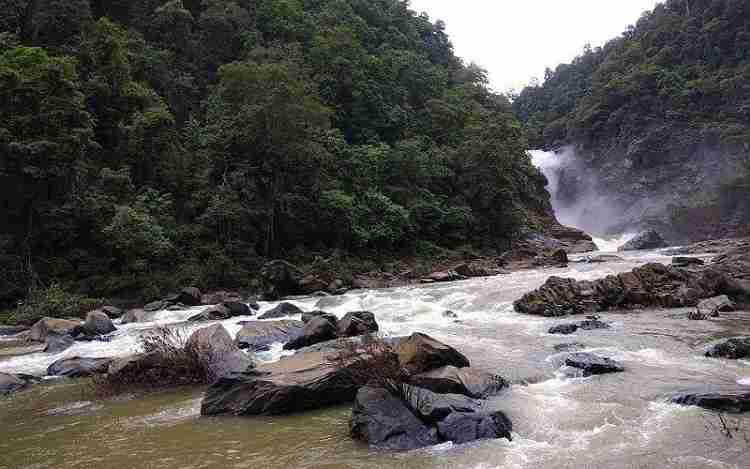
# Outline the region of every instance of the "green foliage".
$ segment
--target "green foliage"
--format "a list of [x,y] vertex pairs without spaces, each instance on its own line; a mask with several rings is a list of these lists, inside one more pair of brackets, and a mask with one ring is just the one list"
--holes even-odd
[[63,289],[59,284],[54,283],[48,287],[32,290],[25,303],[9,313],[5,319],[7,323],[18,324],[32,324],[44,317],[65,318],[83,318],[90,311],[105,304],[104,300],[84,297],[80,295],[71,293]]
[[[152,298],[182,282],[206,287],[252,287],[254,272],[268,257],[307,257],[332,254],[361,263],[374,254],[382,260],[415,252],[428,256],[466,243],[491,249],[503,248],[523,230],[551,214],[542,176],[528,162],[525,137],[507,99],[489,91],[486,72],[455,57],[443,24],[415,14],[402,0],[242,0],[50,1],[0,0],[0,39],[0,150],[0,203],[9,221],[0,225],[0,256],[12,266],[0,280],[0,303],[10,304],[32,286],[58,280],[89,294]],[[682,77],[659,77],[671,87],[686,86]],[[340,267],[350,273],[356,270],[343,261]]]

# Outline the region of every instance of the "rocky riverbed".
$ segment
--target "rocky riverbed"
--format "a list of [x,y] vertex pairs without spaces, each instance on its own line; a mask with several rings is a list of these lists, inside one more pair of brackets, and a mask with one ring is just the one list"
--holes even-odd
[[[340,296],[299,298],[282,303],[238,301],[248,308],[224,304],[238,299],[220,298],[219,305],[173,307],[164,303],[132,321],[113,320],[114,332],[100,316],[93,316],[83,324],[49,323],[34,332],[76,337],[67,349],[46,352],[14,343],[14,354],[0,355],[0,372],[17,375],[21,389],[0,401],[0,418],[10,423],[0,444],[0,467],[296,467],[516,467],[541,468],[580,467],[743,467],[747,447],[710,429],[719,424],[715,411],[700,409],[700,405],[732,412],[743,411],[743,389],[750,390],[750,369],[743,337],[750,336],[750,318],[741,302],[696,322],[688,317],[697,304],[667,309],[661,304],[627,309],[594,307],[596,318],[564,318],[526,315],[513,310],[513,302],[546,283],[551,276],[589,282],[608,276],[626,275],[653,262],[672,267],[672,258],[656,251],[635,251],[596,263],[572,262],[565,267],[544,267],[497,276],[380,290],[358,290]],[[254,365],[243,378],[234,374],[213,386],[127,394],[101,401],[92,395],[86,378],[52,378],[48,374],[77,375],[100,372],[107,361],[140,352],[140,337],[164,324],[189,334],[212,326],[232,355],[240,345]],[[392,430],[371,426],[372,416],[398,406],[377,390],[355,393],[326,378],[337,345],[373,331],[373,322],[411,372],[411,384],[442,396],[462,396],[461,401],[430,398],[391,415]],[[434,345],[410,350],[444,350],[439,359],[410,361],[398,345],[415,333],[427,333]],[[312,402],[305,399],[285,399],[287,386],[294,390],[302,382],[311,383],[331,400],[289,409],[285,403]],[[551,334],[550,329],[569,323],[579,326],[569,335]],[[699,269],[716,268],[711,255],[694,254],[706,263]],[[727,414],[742,426],[749,425],[745,414]],[[424,447],[406,454],[381,448]],[[599,322],[607,327],[581,326]],[[412,439],[387,437],[410,434]]]

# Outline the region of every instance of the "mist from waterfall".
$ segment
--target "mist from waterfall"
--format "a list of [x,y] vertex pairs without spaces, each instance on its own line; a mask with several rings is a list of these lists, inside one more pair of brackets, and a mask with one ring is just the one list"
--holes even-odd
[[595,188],[595,181],[591,181],[579,173],[580,186],[575,189],[576,197],[572,202],[562,197],[561,177],[564,170],[579,170],[574,152],[570,149],[564,149],[556,152],[533,150],[529,152],[532,158],[532,163],[541,170],[548,180],[547,190],[550,194],[552,207],[559,222],[564,225],[580,229],[590,234],[601,251],[612,252],[634,237],[635,233],[623,233],[614,235],[606,230],[612,224],[610,215],[614,210],[606,196],[598,192]]

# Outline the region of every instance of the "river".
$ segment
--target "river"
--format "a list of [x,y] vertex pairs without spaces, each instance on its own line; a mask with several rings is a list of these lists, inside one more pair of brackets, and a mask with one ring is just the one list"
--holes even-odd
[[[629,270],[646,262],[669,262],[669,258],[657,252],[637,252],[626,255],[626,261],[599,264],[571,263],[568,268],[542,269],[483,279],[373,291],[357,291],[338,297],[302,299],[295,303],[306,311],[322,307],[340,317],[349,310],[373,310],[385,335],[403,335],[420,330],[460,349],[476,367],[503,375],[516,384],[490,401],[489,406],[505,411],[514,423],[514,441],[483,441],[461,446],[448,444],[406,453],[375,452],[348,438],[348,406],[285,417],[262,418],[200,417],[199,412],[201,389],[186,389],[102,400],[93,399],[88,381],[52,380],[0,401],[0,468],[54,469],[65,468],[172,469],[227,468],[448,468],[452,469],[665,468],[747,468],[750,445],[741,438],[727,439],[719,433],[717,415],[692,407],[684,407],[667,402],[672,393],[709,385],[750,385],[750,362],[707,359],[702,353],[708,343],[724,337],[750,333],[750,321],[744,313],[727,313],[712,321],[686,321],[684,309],[602,313],[602,319],[613,324],[612,329],[580,332],[571,336],[548,335],[548,328],[566,320],[524,316],[513,311],[512,302],[553,275],[590,279]],[[126,355],[138,350],[138,337],[158,324],[171,324],[189,330],[206,325],[188,325],[184,320],[202,308],[179,312],[162,312],[159,322],[119,326],[112,343],[80,343],[57,355],[38,353],[0,359],[0,371],[43,375],[47,365],[62,357]],[[622,361],[625,373],[585,378],[568,378],[561,367],[562,354],[554,351],[554,345],[573,341],[583,343],[587,350]],[[256,359],[277,361],[282,353],[280,345]],[[237,332],[242,317],[222,322],[231,333]],[[458,321],[442,317],[447,308],[457,313]],[[739,417],[739,423],[750,429],[750,417]]]

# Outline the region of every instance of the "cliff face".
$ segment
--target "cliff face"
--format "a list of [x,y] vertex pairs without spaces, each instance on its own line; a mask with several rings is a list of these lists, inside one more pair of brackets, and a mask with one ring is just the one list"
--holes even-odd
[[668,0],[644,15],[620,37],[597,49],[586,48],[580,58],[547,72],[543,86],[529,86],[513,101],[514,111],[525,124],[533,147],[566,150],[566,164],[560,166],[558,201],[576,207],[584,221],[576,226],[591,226],[602,232],[651,227],[661,229],[674,242],[744,233],[750,220],[747,201],[750,197],[750,3],[725,0]]

